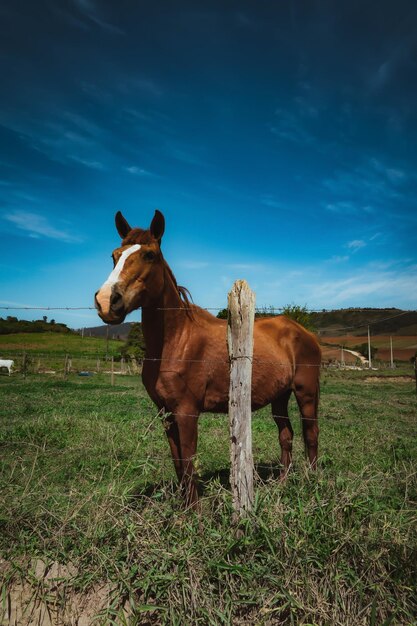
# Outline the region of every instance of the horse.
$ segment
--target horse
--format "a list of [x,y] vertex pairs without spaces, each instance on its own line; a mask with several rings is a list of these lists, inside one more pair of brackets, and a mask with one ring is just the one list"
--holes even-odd
[[12,369],[14,366],[14,361],[9,359],[0,359],[0,370],[4,368],[8,370],[9,377],[11,375]]
[[[99,316],[106,324],[119,324],[135,309],[142,308],[142,327],[145,345],[142,379],[147,392],[162,414],[175,469],[187,506],[197,506],[198,498],[193,460],[196,453],[199,415],[204,412],[227,413],[230,381],[227,341],[227,321],[216,317],[206,310],[194,304],[187,288],[178,285],[173,273],[162,253],[161,244],[165,229],[165,217],[157,209],[148,229],[132,228],[119,210],[115,217],[115,224],[122,241],[112,254],[114,266],[108,278],[95,294],[94,301]],[[315,336],[298,323],[284,316],[256,318],[254,325],[254,345],[252,379],[252,411],[271,404],[273,417],[278,428],[281,451],[281,479],[285,479],[292,463],[293,430],[288,414],[288,404],[291,393],[295,394],[302,420],[302,429],[306,453],[311,469],[316,469],[318,449],[318,414],[321,350]]]

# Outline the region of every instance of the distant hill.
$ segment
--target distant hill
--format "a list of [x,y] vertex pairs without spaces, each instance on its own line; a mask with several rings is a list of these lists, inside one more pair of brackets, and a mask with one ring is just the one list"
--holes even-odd
[[367,336],[367,326],[371,325],[371,333],[381,335],[385,334],[394,335],[412,335],[417,334],[417,311],[405,311],[395,308],[388,309],[338,309],[330,311],[315,312],[311,314],[312,323],[319,335],[336,336],[348,335]]
[[[371,324],[371,334],[410,335],[417,335],[417,311],[405,311],[396,308],[378,309],[346,309],[328,310],[311,313],[312,323],[318,334],[325,336],[341,336],[346,335],[367,336],[367,324]],[[109,339],[126,339],[134,322],[125,322],[125,323],[113,326],[103,325],[84,329],[84,336],[99,337],[106,337],[108,332]],[[81,330],[76,331],[81,334]]]
[[128,337],[131,327],[135,322],[126,322],[121,324],[115,325],[103,325],[81,329],[78,329],[76,332],[80,334],[84,333],[84,337],[93,337],[104,338],[108,335],[109,339],[119,339],[124,340]]
[[9,316],[5,318],[0,318],[0,335],[4,335],[18,333],[43,333],[48,332],[69,334],[75,332],[64,324],[60,323],[56,323],[52,318],[49,322],[45,315],[43,319],[34,321],[20,320],[17,317]]

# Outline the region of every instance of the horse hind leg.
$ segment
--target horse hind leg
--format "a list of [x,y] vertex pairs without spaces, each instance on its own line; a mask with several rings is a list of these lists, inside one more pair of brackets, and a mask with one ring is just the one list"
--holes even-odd
[[301,415],[302,429],[306,454],[311,468],[315,470],[317,465],[319,428],[318,425],[318,413],[319,385],[317,380],[314,385],[295,385],[295,394]]
[[281,469],[280,474],[281,480],[285,479],[288,473],[292,463],[292,453],[293,431],[290,420],[288,416],[288,404],[291,393],[291,389],[271,402],[273,417],[278,427],[279,433],[279,441],[281,449]]

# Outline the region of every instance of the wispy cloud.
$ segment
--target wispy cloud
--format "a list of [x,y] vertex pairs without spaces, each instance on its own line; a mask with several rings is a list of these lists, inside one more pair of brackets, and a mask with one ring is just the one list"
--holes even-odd
[[181,261],[178,265],[186,269],[193,270],[199,270],[204,269],[210,266],[210,263],[206,261],[189,260],[187,261]]
[[73,3],[81,14],[96,25],[105,30],[113,34],[121,35],[125,34],[123,30],[116,26],[110,23],[103,18],[101,14],[93,0],[73,0]]
[[152,173],[145,169],[137,166],[129,166],[124,169],[131,174],[136,176],[147,177],[154,176]]
[[262,271],[265,269],[263,265],[259,263],[233,263],[231,264],[226,264],[224,267],[231,270],[257,272]]
[[407,63],[409,59],[415,51],[416,43],[416,39],[415,30],[412,29],[413,22],[411,19],[410,24],[411,28],[409,34],[401,37],[391,50],[385,54],[385,59],[381,61],[371,74],[369,80],[369,84],[372,90],[379,90],[385,88],[393,79],[401,66]]
[[358,306],[358,302],[363,306],[377,302],[379,306],[391,305],[402,306],[403,301],[416,305],[417,302],[417,282],[417,273],[410,268],[404,272],[374,271],[362,267],[356,274],[337,280],[323,281],[319,284],[314,285],[314,292],[312,296],[319,305],[328,306],[341,306],[347,303],[351,306]]
[[[288,302],[307,302],[311,308],[327,308],[345,306],[359,307],[372,306],[378,307],[389,306],[394,306],[410,308],[417,306],[417,273],[415,265],[411,264],[387,267],[383,265],[377,267],[374,263],[366,264],[355,267],[350,263],[345,262],[345,258],[340,256],[340,262],[336,257],[328,262],[312,266],[305,266],[301,268],[300,276],[295,279],[290,274],[277,269],[276,273],[282,275],[280,281],[271,282],[266,280],[257,291],[257,300],[259,304],[271,303],[278,307]],[[340,263],[334,268],[333,263]]]
[[38,306],[40,306],[32,303],[24,303],[17,301],[4,300],[0,300],[0,304],[3,306],[17,307],[28,308],[34,308]]
[[349,241],[346,245],[352,252],[356,252],[367,245],[365,241],[361,240],[351,240],[353,241]]
[[333,213],[341,214],[345,215],[354,214],[365,211],[366,212],[372,212],[372,208],[368,205],[358,205],[358,203],[350,201],[333,201],[335,202],[327,203],[324,205],[327,210]]
[[275,110],[274,122],[270,126],[270,131],[275,135],[285,140],[295,143],[310,144],[317,143],[321,136],[319,122],[320,115],[323,110],[323,106],[314,100],[309,86],[308,96],[306,96],[305,84],[301,82],[298,86],[300,93],[292,98],[290,102],[284,107],[280,107]]
[[101,171],[106,169],[103,163],[93,160],[84,159],[74,155],[69,155],[69,159],[70,158],[74,161],[83,165],[88,168],[97,170],[101,170]]
[[37,238],[44,237],[68,243],[78,243],[82,241],[80,237],[76,236],[65,230],[57,229],[45,216],[35,213],[21,210],[17,210],[3,216],[5,220],[15,225],[20,230],[26,233],[28,237]]
[[394,184],[400,184],[406,182],[408,177],[406,173],[402,170],[398,168],[391,167],[386,165],[379,160],[375,158],[370,158],[370,164],[372,169],[380,174],[388,181]]
[[[91,169],[104,170],[118,158],[114,151],[112,144],[112,132],[96,124],[86,117],[69,111],[59,111],[51,109],[48,118],[39,119],[22,116],[18,119],[13,115],[3,114],[1,120],[3,125],[15,133],[32,148],[47,156],[51,160],[65,164],[71,164],[75,162]],[[100,160],[96,158],[99,153]]]
[[299,116],[289,111],[278,109],[275,112],[275,122],[270,125],[270,130],[273,134],[282,139],[295,143],[312,144],[317,138],[306,128],[303,125],[300,121]]
[[326,261],[328,263],[343,263],[349,260],[349,255],[335,255]]
[[287,205],[277,199],[274,195],[270,194],[263,194],[260,198],[261,203],[265,206],[271,208],[283,210],[292,210]]
[[333,176],[325,178],[322,182],[323,189],[332,194],[332,201],[325,204],[326,210],[342,213],[365,212],[370,213],[376,211],[375,207],[386,209],[394,203],[398,211],[398,203],[406,199],[406,184],[412,176],[399,167],[384,163],[379,159],[372,157],[364,160],[355,167],[336,170]]
[[303,96],[299,96],[294,99],[294,102],[297,110],[301,117],[308,118],[313,118],[313,119],[318,117],[320,111],[318,106],[312,104],[311,100]]
[[191,150],[186,146],[182,145],[180,142],[176,142],[168,141],[166,144],[166,153],[177,161],[179,161],[188,165],[205,165],[204,161],[200,158],[196,152]]
[[138,94],[148,96],[152,98],[159,98],[164,94],[164,90],[161,85],[151,78],[135,75],[126,75],[121,77],[117,83],[116,88],[123,94]]

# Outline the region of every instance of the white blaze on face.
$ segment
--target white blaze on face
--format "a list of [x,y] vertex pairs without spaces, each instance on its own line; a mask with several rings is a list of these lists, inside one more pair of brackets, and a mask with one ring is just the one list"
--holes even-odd
[[96,299],[99,304],[102,314],[107,315],[110,311],[110,304],[113,286],[117,284],[119,280],[127,258],[141,248],[142,245],[136,244],[135,245],[129,246],[121,255],[116,265],[96,295]]
[[117,283],[124,266],[126,259],[132,254],[140,249],[142,245],[135,244],[124,250],[118,261],[116,265],[105,282],[102,288],[105,286],[109,286],[111,287]]

